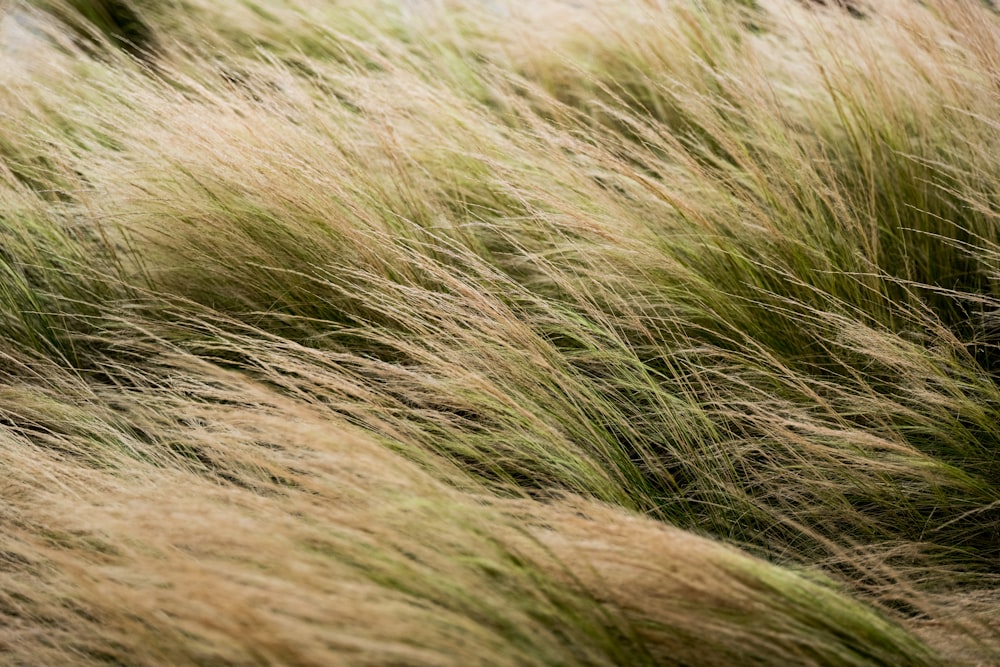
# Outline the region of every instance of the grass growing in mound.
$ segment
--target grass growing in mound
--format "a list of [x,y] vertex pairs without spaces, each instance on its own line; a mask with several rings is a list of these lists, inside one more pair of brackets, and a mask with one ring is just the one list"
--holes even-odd
[[[84,2],[8,4],[0,55],[0,459],[5,528],[0,547],[0,655],[12,664],[817,664],[986,664],[1000,659],[997,582],[1000,571],[1000,293],[999,158],[996,79],[1000,18],[980,3],[894,1],[850,11],[792,0],[533,3]],[[28,31],[38,54],[13,47]]]

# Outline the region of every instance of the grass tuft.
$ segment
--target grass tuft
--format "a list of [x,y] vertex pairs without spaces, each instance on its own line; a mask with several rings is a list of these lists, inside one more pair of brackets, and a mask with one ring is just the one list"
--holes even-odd
[[89,2],[44,0],[0,4],[0,498],[6,523],[0,542],[0,660],[13,664],[786,665],[980,665],[1000,661],[997,585],[1000,568],[1000,239],[998,86],[1000,20],[986,2],[888,0],[882,3],[714,0],[541,2]]

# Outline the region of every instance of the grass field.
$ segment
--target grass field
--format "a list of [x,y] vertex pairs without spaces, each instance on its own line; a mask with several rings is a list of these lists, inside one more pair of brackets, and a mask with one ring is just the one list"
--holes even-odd
[[885,0],[847,3],[786,0],[339,0],[0,0],[0,665],[692,665],[994,665],[1000,654],[1000,15],[977,0]]

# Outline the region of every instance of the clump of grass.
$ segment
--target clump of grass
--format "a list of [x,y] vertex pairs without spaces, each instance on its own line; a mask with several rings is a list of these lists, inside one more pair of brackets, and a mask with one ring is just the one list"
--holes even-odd
[[[3,641],[8,659],[83,664],[200,664],[204,662],[319,664],[333,660],[362,664],[655,664],[680,657],[713,665],[735,660],[768,665],[792,659],[807,664],[931,664],[931,654],[905,632],[830,588],[707,540],[582,499],[510,502],[448,487],[370,438],[235,374],[225,374],[192,360],[162,358],[142,371],[129,367],[130,388],[94,389],[56,367],[49,369],[62,391],[41,402],[23,394],[5,401],[5,415],[34,403],[38,421],[105,424],[90,437],[28,431],[25,423],[5,428],[2,464],[11,523],[3,538]],[[635,591],[647,585],[648,563],[658,568],[655,590],[637,598]],[[703,637],[717,631],[733,637],[705,646]]]
[[[111,44],[52,44],[49,65],[2,74],[4,126],[0,139],[4,291],[0,293],[0,353],[9,361],[0,398],[9,501],[23,519],[9,541],[11,581],[29,572],[3,607],[27,640],[5,639],[15,658],[46,650],[54,661],[329,663],[467,664],[488,655],[508,664],[915,664],[988,662],[1000,654],[994,616],[1000,537],[997,293],[995,63],[997,18],[983,7],[889,1],[859,18],[788,2],[617,3],[581,9],[553,0],[528,9],[455,3],[379,13],[358,3],[324,9],[292,1],[140,7],[157,40],[156,68],[112,54]],[[52,484],[38,489],[27,482],[44,469]],[[64,513],[70,503],[89,508],[84,520]]]

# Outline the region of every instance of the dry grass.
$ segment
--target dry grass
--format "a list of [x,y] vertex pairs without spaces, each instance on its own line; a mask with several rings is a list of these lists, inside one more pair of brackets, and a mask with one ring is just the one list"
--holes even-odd
[[730,665],[990,664],[1000,658],[996,589],[1000,563],[998,200],[1000,19],[977,2],[894,0],[853,12],[789,0],[601,3],[339,2],[124,3],[47,0],[7,6],[0,44],[0,508],[0,658],[11,664]]

